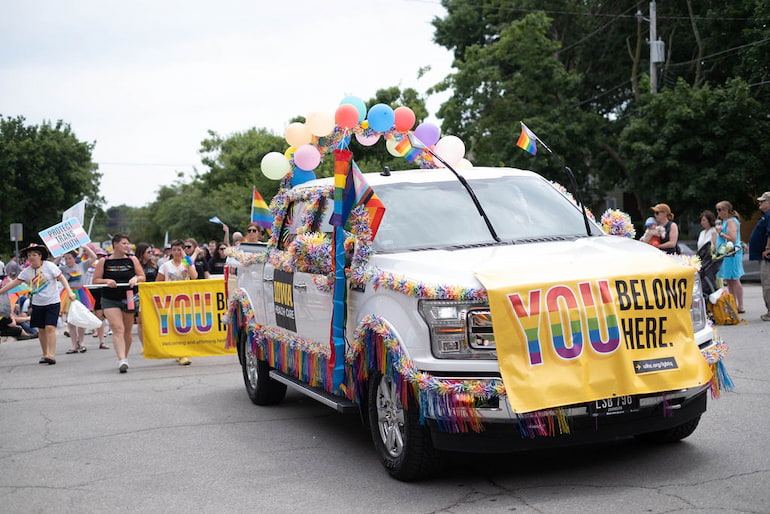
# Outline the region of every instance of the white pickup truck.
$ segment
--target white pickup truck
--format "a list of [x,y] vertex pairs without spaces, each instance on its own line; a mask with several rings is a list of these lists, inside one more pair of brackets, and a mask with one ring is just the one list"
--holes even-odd
[[443,451],[505,451],[637,437],[671,442],[691,435],[706,407],[707,393],[713,378],[705,356],[719,344],[707,320],[697,272],[654,248],[631,239],[607,235],[555,186],[533,172],[506,168],[471,168],[462,170],[473,195],[446,169],[363,174],[387,210],[373,240],[366,209],[356,207],[346,228],[344,293],[335,308],[333,229],[329,223],[334,203],[334,178],[317,179],[280,192],[270,205],[276,219],[271,242],[228,251],[229,343],[237,345],[247,392],[255,405],[280,403],[288,385],[341,412],[359,411],[371,430],[376,449],[389,474],[404,481],[428,475],[438,464]]

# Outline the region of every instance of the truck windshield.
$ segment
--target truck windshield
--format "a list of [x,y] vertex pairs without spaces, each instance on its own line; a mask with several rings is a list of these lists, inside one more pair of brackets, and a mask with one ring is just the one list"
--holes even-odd
[[[374,243],[376,251],[395,251],[422,248],[435,248],[495,243],[471,199],[460,183],[456,181],[426,183],[398,183],[379,185],[374,189],[387,208]],[[562,237],[571,238],[585,236],[585,226],[580,212],[575,205],[549,184],[538,177],[509,176],[490,179],[475,179],[467,177],[469,182],[501,240],[511,242],[524,239],[540,239]]]

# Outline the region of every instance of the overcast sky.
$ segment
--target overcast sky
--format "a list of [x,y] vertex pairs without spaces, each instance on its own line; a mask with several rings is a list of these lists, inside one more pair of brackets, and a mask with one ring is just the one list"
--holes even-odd
[[[223,136],[256,127],[282,134],[291,117],[317,110],[334,111],[342,98],[351,94],[366,100],[382,87],[413,87],[422,94],[450,72],[452,53],[434,44],[431,19],[446,15],[438,0],[331,0],[327,1],[205,0],[25,0],[3,2],[0,46],[0,115],[25,117],[28,125],[60,119],[68,123],[80,141],[95,142],[93,157],[103,175],[100,189],[108,207],[123,204],[140,207],[152,201],[159,186],[173,183],[180,171],[189,179],[194,168],[202,172],[198,151],[209,129]],[[427,107],[434,117],[443,97],[430,97]],[[418,80],[418,69],[430,65],[433,70]]]

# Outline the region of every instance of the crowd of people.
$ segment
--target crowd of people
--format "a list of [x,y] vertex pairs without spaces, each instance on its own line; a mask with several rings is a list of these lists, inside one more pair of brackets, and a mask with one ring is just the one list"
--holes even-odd
[[[56,328],[65,326],[64,334],[72,342],[65,354],[81,354],[87,351],[85,329],[67,322],[66,308],[70,301],[78,300],[103,321],[102,326],[92,332],[102,350],[111,348],[105,342],[105,335],[110,331],[120,374],[129,370],[128,357],[132,344],[133,324],[140,324],[139,309],[138,284],[145,282],[205,279],[224,274],[226,258],[224,254],[229,245],[229,228],[223,224],[224,237],[222,241],[212,240],[202,246],[193,238],[174,240],[161,249],[147,243],[132,244],[127,234],[117,233],[111,238],[112,248],[101,248],[91,243],[52,259],[46,245],[31,244],[9,259],[7,264],[0,261],[0,299],[8,299],[7,291],[17,291],[15,304],[7,315],[0,317],[0,337],[13,337],[20,340],[39,338],[42,352],[41,364],[56,365]],[[233,244],[263,241],[266,236],[264,229],[253,223],[248,225],[246,238],[239,232],[233,233]],[[179,365],[190,365],[190,358],[183,357],[175,360]],[[137,332],[142,343],[142,331],[139,325]]]
[[[728,292],[734,296],[739,313],[745,313],[743,286],[740,279],[744,276],[743,255],[748,250],[750,260],[760,261],[760,279],[766,312],[759,317],[764,321],[770,321],[770,192],[766,192],[756,199],[762,215],[753,230],[748,243],[741,241],[741,217],[729,201],[720,201],[715,206],[716,214],[709,210],[704,210],[699,217],[702,229],[698,235],[697,244],[699,252],[709,245],[705,250],[721,261],[717,277],[722,280]],[[645,230],[640,239],[645,242],[669,254],[681,253],[679,237],[680,231],[670,207],[663,202],[651,207],[653,215],[645,220]]]

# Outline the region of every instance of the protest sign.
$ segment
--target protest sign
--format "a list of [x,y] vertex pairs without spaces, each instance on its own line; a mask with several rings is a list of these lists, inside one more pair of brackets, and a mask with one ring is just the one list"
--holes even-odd
[[83,229],[81,224],[75,217],[39,232],[41,238],[53,257],[57,257],[73,250],[77,250],[91,240]]

